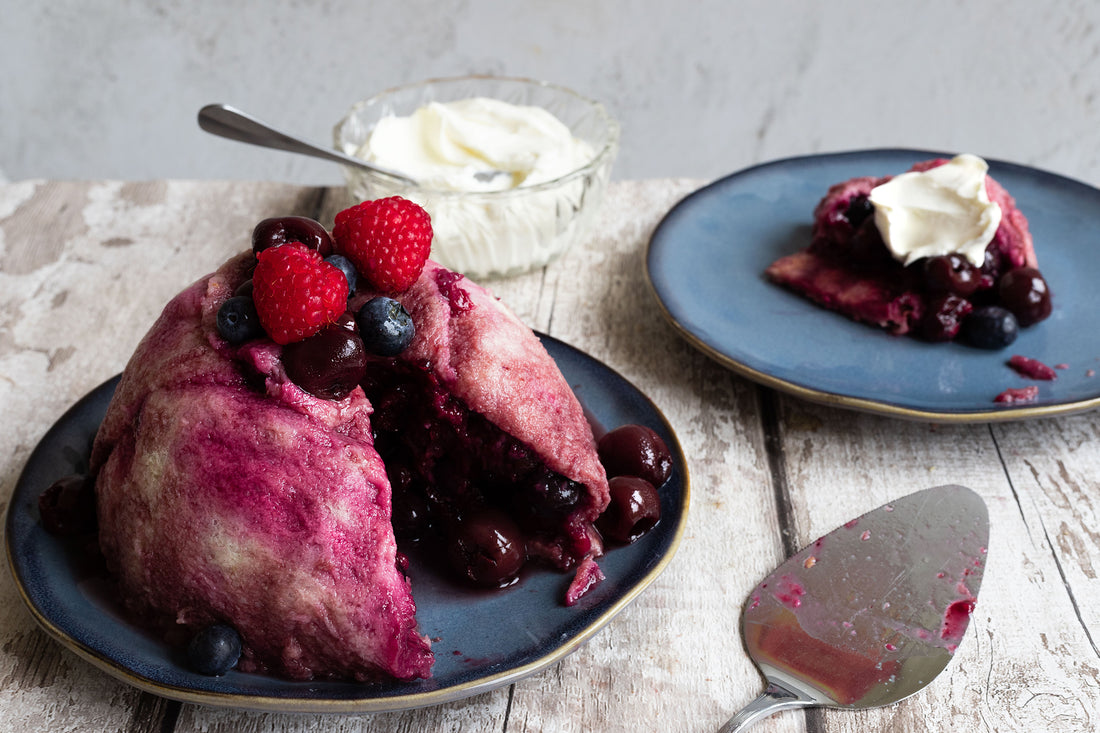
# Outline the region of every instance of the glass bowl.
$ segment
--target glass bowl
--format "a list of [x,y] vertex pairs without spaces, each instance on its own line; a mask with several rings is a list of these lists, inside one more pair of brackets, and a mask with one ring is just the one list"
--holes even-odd
[[416,201],[431,214],[434,233],[431,257],[444,266],[472,277],[508,276],[525,272],[551,262],[589,232],[604,194],[619,144],[619,126],[603,105],[563,87],[539,81],[517,78],[473,76],[429,80],[387,90],[354,105],[333,131],[336,149],[356,157],[378,120],[387,116],[407,116],[430,102],[448,102],[482,96],[518,105],[542,107],[568,126],[575,137],[589,143],[593,157],[582,166],[554,180],[499,191],[477,192],[442,190],[409,183],[384,174],[344,166],[349,195],[355,202],[397,195]]

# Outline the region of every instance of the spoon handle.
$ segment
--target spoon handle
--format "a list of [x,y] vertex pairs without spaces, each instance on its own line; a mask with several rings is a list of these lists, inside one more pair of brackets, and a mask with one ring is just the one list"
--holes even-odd
[[198,112],[198,124],[205,131],[218,136],[263,147],[311,156],[387,175],[410,184],[416,184],[413,180],[399,173],[338,152],[315,145],[277,130],[269,125],[231,106],[222,104],[209,104]]
[[720,729],[719,733],[737,733],[748,728],[752,723],[783,710],[803,708],[813,705],[814,703],[783,687],[773,682],[769,682],[766,690],[746,706],[732,718]]

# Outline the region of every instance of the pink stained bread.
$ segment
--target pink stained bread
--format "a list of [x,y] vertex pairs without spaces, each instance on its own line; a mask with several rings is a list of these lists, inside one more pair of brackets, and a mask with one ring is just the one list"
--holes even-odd
[[[916,273],[903,267],[889,256],[871,217],[854,226],[849,217],[849,208],[854,201],[868,196],[873,188],[890,180],[892,176],[858,177],[832,185],[815,208],[811,243],[806,249],[780,258],[766,269],[767,277],[828,309],[900,336],[918,330],[922,319],[934,305]],[[1022,267],[1038,267],[1027,220],[1007,191],[987,174],[986,185],[988,196],[1002,208],[1002,222],[987,249],[996,260],[996,273]],[[933,159],[915,164],[910,170],[923,171],[946,163],[947,159]]]
[[[360,387],[336,402],[313,397],[287,379],[278,346],[265,337],[234,348],[218,337],[214,322],[219,307],[249,275],[251,256],[242,254],[173,299],[131,358],[95,441],[91,470],[95,473],[101,547],[128,611],[141,623],[166,632],[196,629],[214,622],[231,624],[242,636],[244,651],[238,668],[293,678],[409,679],[429,676],[433,657],[428,640],[417,631],[410,581],[401,573],[393,526],[391,483],[372,430],[373,407]],[[609,502],[607,484],[588,424],[572,391],[535,335],[485,290],[429,262],[417,283],[403,297],[419,329],[413,343],[400,359],[375,359],[370,375],[401,374],[401,394],[384,394],[391,420],[428,403],[444,420],[469,425],[470,446],[499,446],[537,476],[553,476],[577,494],[564,510],[524,523],[529,555],[561,569],[584,566],[603,551],[592,523]],[[452,504],[449,486],[432,486],[432,495],[458,510],[448,521],[486,497],[465,495]],[[474,458],[462,456],[472,486],[485,480]],[[452,465],[436,454],[431,461],[433,477]],[[498,486],[490,500],[500,504],[507,489]],[[422,395],[409,391],[413,384],[430,386]]]

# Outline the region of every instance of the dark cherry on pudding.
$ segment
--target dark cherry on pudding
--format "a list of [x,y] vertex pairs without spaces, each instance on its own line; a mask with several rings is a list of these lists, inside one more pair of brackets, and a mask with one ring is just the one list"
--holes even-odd
[[325,327],[315,335],[303,340],[289,344],[283,349],[282,358],[288,377],[304,390],[323,399],[339,400],[347,396],[359,383],[367,370],[367,355],[359,335],[343,320]]

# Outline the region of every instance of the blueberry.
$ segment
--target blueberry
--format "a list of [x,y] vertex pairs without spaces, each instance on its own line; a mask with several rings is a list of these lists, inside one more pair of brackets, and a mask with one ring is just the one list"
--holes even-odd
[[219,309],[217,315],[217,328],[220,335],[231,344],[237,345],[262,336],[264,332],[259,320],[253,300],[249,296],[237,295],[226,300]]
[[403,352],[411,342],[415,334],[415,330],[412,318],[398,301],[384,296],[379,296],[369,301],[362,306],[356,315],[360,336],[367,351],[378,356],[395,356]]
[[237,664],[242,650],[241,638],[235,629],[225,624],[214,624],[198,631],[189,642],[187,649],[188,666],[197,673],[212,676],[224,675]]
[[576,510],[584,495],[582,486],[558,474],[547,471],[546,474],[533,481],[529,488],[515,493],[512,508],[516,515],[524,518],[527,523],[536,527],[548,528],[560,525],[568,515]]
[[863,222],[874,214],[874,207],[866,195],[857,195],[850,200],[845,211],[845,216],[849,221],[853,229],[858,229]]
[[999,306],[984,306],[975,309],[963,319],[958,339],[975,347],[986,349],[1000,349],[1014,342],[1018,334],[1018,321],[1012,312]]
[[332,255],[324,259],[326,262],[335,266],[343,272],[348,282],[349,288],[349,294],[354,294],[357,284],[358,274],[354,266],[351,261],[342,255]]

